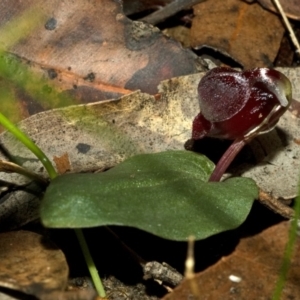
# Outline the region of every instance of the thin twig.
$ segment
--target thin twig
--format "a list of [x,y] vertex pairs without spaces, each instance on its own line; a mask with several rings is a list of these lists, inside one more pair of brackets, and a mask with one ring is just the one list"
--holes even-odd
[[47,180],[39,175],[14,163],[7,161],[0,160],[0,172],[13,173],[17,173],[23,175],[39,182],[45,185],[48,184],[48,180]]
[[193,299],[197,300],[200,299],[200,293],[198,285],[196,280],[195,279],[195,275],[194,268],[195,264],[194,253],[195,237],[194,236],[190,236],[188,240],[188,246],[187,257],[185,263],[185,277],[189,282],[190,288],[193,295]]
[[106,226],[106,230],[112,234],[113,236],[120,244],[131,256],[135,261],[143,267],[148,262],[145,260],[141,257],[132,249],[121,240],[121,239],[110,227]]
[[147,22],[148,23],[153,25],[157,24],[161,22],[180,11],[186,9],[190,8],[195,5],[201,2],[206,1],[204,0],[176,0],[157,11],[143,18],[139,19],[139,21]]
[[287,29],[288,30],[292,41],[296,49],[295,53],[296,52],[299,56],[300,54],[300,46],[296,36],[292,27],[284,11],[279,0],[273,0],[274,4],[274,5],[277,9],[282,17],[285,25]]
[[289,219],[293,218],[294,214],[294,210],[290,207],[284,204],[274,197],[267,193],[262,190],[259,191],[259,196],[258,200],[264,205],[274,212],[280,215],[285,218]]
[[195,274],[194,271],[195,262],[194,257],[194,250],[195,238],[194,236],[190,236],[188,240],[187,259],[186,257],[185,266],[185,274],[184,274],[186,279],[193,279]]

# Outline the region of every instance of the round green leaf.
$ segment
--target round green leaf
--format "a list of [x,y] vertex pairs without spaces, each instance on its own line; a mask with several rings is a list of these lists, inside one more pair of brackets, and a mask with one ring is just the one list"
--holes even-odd
[[212,163],[205,156],[186,151],[168,151],[154,154],[144,154],[133,157],[104,173],[90,174],[70,174],[61,176],[53,180],[47,190],[41,205],[41,218],[45,226],[60,228],[74,228],[91,227],[105,225],[117,225],[132,226],[168,239],[179,240],[186,240],[190,235],[194,235],[197,239],[202,239],[217,233],[237,227],[245,220],[251,208],[253,201],[258,195],[258,190],[253,180],[244,178],[234,178],[220,183],[207,181],[214,167]]

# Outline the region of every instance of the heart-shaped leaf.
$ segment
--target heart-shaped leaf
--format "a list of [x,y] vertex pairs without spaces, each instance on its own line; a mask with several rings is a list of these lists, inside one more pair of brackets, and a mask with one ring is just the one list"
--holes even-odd
[[176,240],[186,240],[190,235],[194,235],[197,239],[202,239],[217,233],[237,227],[245,220],[251,208],[253,201],[258,195],[258,190],[253,180],[244,178],[234,178],[221,183],[206,182],[214,166],[205,156],[186,151],[167,151],[159,153],[138,155],[128,159],[122,163],[106,172],[93,174],[70,174],[59,176],[50,183],[41,205],[41,218],[45,226],[59,228],[70,228],[89,227],[105,225],[117,225],[132,226],[147,231],[164,238]]

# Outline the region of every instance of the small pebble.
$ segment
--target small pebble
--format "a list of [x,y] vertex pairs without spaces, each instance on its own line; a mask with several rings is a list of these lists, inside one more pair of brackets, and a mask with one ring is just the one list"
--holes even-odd
[[228,277],[230,281],[237,283],[241,282],[242,278],[234,275],[231,275]]
[[45,24],[45,29],[48,30],[53,30],[55,29],[57,25],[57,21],[56,19],[52,17],[53,18],[48,19],[48,20]]

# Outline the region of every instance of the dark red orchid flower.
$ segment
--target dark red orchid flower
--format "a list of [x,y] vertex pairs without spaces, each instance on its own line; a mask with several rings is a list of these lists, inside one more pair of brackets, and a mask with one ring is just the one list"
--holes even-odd
[[288,78],[281,73],[275,70],[264,68],[258,68],[241,72],[229,68],[219,67],[211,70],[203,77],[198,86],[199,99],[201,112],[195,118],[193,124],[192,138],[195,140],[200,139],[206,136],[234,140],[233,144],[229,148],[217,165],[209,181],[219,181],[221,177],[232,160],[245,144],[259,134],[267,132],[273,129],[281,116],[288,108],[292,99],[292,93],[291,84]]

